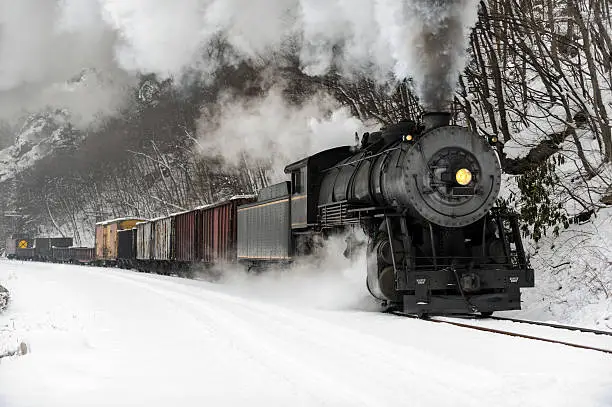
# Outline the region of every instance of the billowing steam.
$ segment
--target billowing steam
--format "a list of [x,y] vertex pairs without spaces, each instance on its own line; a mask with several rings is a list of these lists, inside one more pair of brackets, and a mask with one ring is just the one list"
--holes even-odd
[[474,24],[477,18],[478,0],[416,0],[415,5],[421,9],[424,18],[417,37],[413,43],[414,49],[413,57],[417,66],[411,70],[421,74],[415,77],[421,101],[426,109],[432,111],[446,111],[455,89],[459,73],[463,69],[468,28]]
[[220,104],[220,113],[203,114],[199,124],[200,141],[199,146],[201,153],[208,156],[222,156],[230,164],[236,165],[244,162],[244,157],[269,166],[278,173],[269,174],[274,179],[284,179],[286,176],[280,172],[287,164],[319,151],[337,146],[354,144],[353,134],[361,130],[363,125],[360,121],[350,115],[349,110],[340,106],[333,98],[322,94],[316,95],[304,104],[299,106],[289,105],[283,97],[280,89],[274,87],[265,97],[250,100],[228,99]]
[[476,21],[478,0],[203,0],[185,0],[178,4],[171,0],[101,0],[108,20],[121,34],[123,42],[118,51],[118,59],[126,69],[155,72],[162,75],[179,74],[186,67],[195,67],[206,70],[213,70],[217,60],[201,50],[223,37],[240,58],[254,59],[297,49],[303,71],[313,75],[323,74],[333,67],[347,74],[366,74],[385,81],[392,72],[398,80],[410,77],[414,78],[424,105],[432,109],[439,109],[451,99],[458,75],[462,69],[468,30]]
[[[222,270],[212,271],[219,275],[212,279],[224,283],[218,286],[218,290],[256,299],[260,301],[294,307],[330,310],[346,310],[379,311],[379,307],[369,294],[364,283],[365,279],[364,272],[366,266],[365,249],[360,250],[349,260],[342,255],[346,248],[345,236],[334,236],[325,242],[325,246],[317,256],[300,259],[288,269],[268,270],[262,274],[247,273],[243,268],[227,266]],[[211,270],[203,272],[195,272],[195,279],[211,280]],[[362,232],[358,232],[357,238],[366,239]]]
[[[398,79],[413,77],[425,107],[436,109],[451,98],[457,76],[462,68],[467,28],[475,22],[477,0],[183,0],[179,2],[171,0],[0,0],[0,116],[13,115],[24,109],[34,110],[50,103],[74,110],[84,119],[110,113],[116,108],[130,75],[137,72],[156,73],[162,76],[181,75],[186,69],[213,72],[218,62],[206,50],[222,37],[231,47],[236,58],[255,60],[276,53],[297,52],[303,70],[310,74],[321,74],[333,67],[348,75],[358,73],[386,80],[391,72]],[[66,84],[83,71],[97,72],[105,80]]]
[[128,74],[115,62],[115,46],[118,36],[103,20],[98,0],[0,0],[0,119],[9,119],[28,113],[37,112],[48,107],[70,110],[75,124],[91,122],[101,115],[113,114],[121,105],[126,87],[131,81]]

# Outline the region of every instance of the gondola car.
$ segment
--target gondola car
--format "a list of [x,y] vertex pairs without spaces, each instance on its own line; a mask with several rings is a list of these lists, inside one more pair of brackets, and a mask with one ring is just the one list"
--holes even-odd
[[41,261],[53,261],[52,250],[54,248],[67,248],[73,246],[73,239],[70,237],[63,237],[59,238],[34,238],[34,247],[35,251],[34,260]]
[[52,247],[51,252],[51,261],[59,263],[82,264],[92,264],[95,259],[95,249],[91,247]]
[[7,257],[21,260],[36,261],[53,261],[52,250],[54,247],[63,248],[72,246],[73,239],[69,237],[43,238],[42,237],[36,238],[22,237],[14,238],[14,237],[7,240]]

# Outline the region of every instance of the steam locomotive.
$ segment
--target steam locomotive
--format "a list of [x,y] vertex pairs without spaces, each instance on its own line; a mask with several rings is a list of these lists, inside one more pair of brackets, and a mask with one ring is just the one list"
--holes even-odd
[[[501,169],[496,152],[489,141],[462,127],[451,125],[448,113],[430,113],[423,116],[421,124],[405,121],[378,132],[364,134],[360,148],[338,147],[307,157],[286,167],[290,180],[261,189],[256,196],[234,197],[226,201],[155,219],[122,218],[96,224],[96,248],[52,248],[50,260],[123,267],[153,272],[173,272],[201,266],[242,263],[252,270],[267,268],[272,263],[286,265],[298,258],[315,254],[327,237],[363,229],[366,234],[367,275],[366,284],[371,294],[387,308],[420,315],[432,314],[477,313],[488,315],[496,311],[520,309],[520,288],[534,286],[534,275],[525,255],[516,214],[495,206],[501,183]],[[357,240],[348,238],[348,253]]]
[[[324,236],[360,227],[367,233],[367,286],[371,294],[389,308],[415,314],[470,313],[490,314],[494,311],[520,309],[520,287],[534,287],[534,274],[528,263],[522,243],[517,216],[511,212],[495,207],[501,184],[501,166],[491,142],[462,127],[450,125],[450,113],[430,113],[423,116],[422,125],[404,121],[379,132],[363,135],[361,149],[338,148],[318,153],[286,167],[286,172],[291,174],[290,225],[294,255],[308,254]],[[268,224],[277,223],[282,216],[256,221],[250,213],[249,219],[239,219],[239,258],[254,261],[254,256],[240,246],[251,244],[257,236],[245,236],[246,231],[260,230],[263,235]]]

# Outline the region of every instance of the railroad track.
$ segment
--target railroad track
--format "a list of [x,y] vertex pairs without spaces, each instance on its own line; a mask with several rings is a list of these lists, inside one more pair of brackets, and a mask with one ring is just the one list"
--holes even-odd
[[490,317],[482,319],[488,319],[520,323],[540,326],[544,326],[559,329],[574,331],[584,332],[588,333],[592,333],[596,335],[601,335],[612,336],[612,331],[608,331],[598,330],[558,324],[536,321],[524,320],[512,318],[494,316],[490,316]]
[[447,317],[443,319],[436,317],[420,318],[417,316],[396,311],[390,312],[395,315],[417,319],[421,319],[431,322],[457,326],[464,328],[504,335],[557,344],[582,349],[596,351],[608,354],[612,354],[612,349],[608,349],[571,342],[543,337],[534,335],[506,330],[460,322],[461,319],[480,320],[496,320],[548,327],[550,328],[582,332],[600,335],[612,336],[612,332],[589,329],[557,324],[500,317],[479,317],[469,316]]

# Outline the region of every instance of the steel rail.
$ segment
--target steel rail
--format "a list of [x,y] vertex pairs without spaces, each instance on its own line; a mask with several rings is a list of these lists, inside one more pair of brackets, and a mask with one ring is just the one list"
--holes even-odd
[[612,336],[612,331],[607,331],[585,328],[567,325],[551,323],[537,321],[525,320],[505,317],[492,316],[481,318],[484,319],[491,319],[496,320],[513,322],[533,325],[544,326],[559,329],[584,332],[588,333],[592,333],[596,335],[603,335]]
[[514,332],[479,326],[453,321],[436,319],[433,317],[423,319],[416,316],[396,311],[391,311],[392,314],[404,317],[408,317],[425,321],[451,325],[469,329],[509,336],[522,338],[544,342],[562,345],[587,350],[597,351],[603,353],[612,354],[612,350],[588,346],[575,343],[562,341]]

